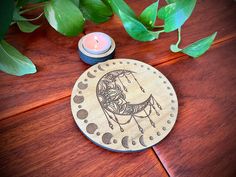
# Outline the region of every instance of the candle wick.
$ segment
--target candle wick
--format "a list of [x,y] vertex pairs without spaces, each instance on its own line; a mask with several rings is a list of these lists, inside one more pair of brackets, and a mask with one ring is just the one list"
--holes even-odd
[[97,44],[99,43],[97,36],[94,36],[94,38]]

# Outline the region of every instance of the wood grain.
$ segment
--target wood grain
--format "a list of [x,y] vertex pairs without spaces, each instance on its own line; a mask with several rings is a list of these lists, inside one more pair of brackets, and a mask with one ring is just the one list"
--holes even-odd
[[[44,18],[41,28],[30,34],[21,33],[16,27],[11,28],[7,38],[9,42],[27,56],[33,60],[38,70],[37,74],[20,77],[11,76],[1,72],[0,75],[0,102],[4,103],[0,108],[0,119],[6,118],[20,113],[46,104],[65,97],[69,96],[74,83],[78,76],[89,66],[80,61],[77,51],[77,43],[81,36],[71,38],[65,37],[59,34],[46,24],[46,20]],[[235,15],[235,3],[231,1],[218,0],[216,4],[212,1],[199,1],[193,14],[189,20],[184,26],[183,31],[183,39],[184,45],[199,39],[212,33],[218,31],[216,42],[232,39],[235,35],[236,23],[234,23]],[[174,54],[169,51],[169,45],[176,41],[176,34],[172,33],[166,34],[161,37],[160,42],[156,41],[144,43],[136,41],[131,39],[124,30],[121,23],[117,17],[113,17],[110,21],[100,25],[96,25],[89,23],[86,25],[85,32],[97,31],[101,31],[105,32],[113,37],[117,45],[116,58],[133,58],[138,59],[152,65],[159,64],[182,56],[182,54]],[[135,10],[136,12],[140,12],[142,9],[153,1],[144,1],[136,3],[134,0],[128,2]]]
[[[5,39],[30,58],[37,65],[38,73],[22,77],[11,76],[0,72],[0,176],[94,176],[94,173],[100,176],[163,176],[167,175],[152,150],[133,154],[121,154],[108,152],[96,146],[86,139],[78,130],[72,118],[70,111],[69,99],[74,82],[82,72],[90,66],[80,61],[76,50],[78,41],[82,35],[72,38],[63,37],[52,29],[44,18],[41,28],[30,34],[21,33],[16,27],[12,27]],[[112,17],[111,21],[98,25],[87,23],[85,29],[85,34],[94,31],[104,31],[115,39],[117,46],[116,58],[134,58],[152,65],[156,67],[166,75],[177,89],[177,95],[180,101],[180,111],[176,126],[167,138],[155,147],[156,153],[171,176],[209,176],[232,177],[236,175],[234,164],[236,164],[235,143],[235,101],[236,96],[235,89],[236,85],[235,76],[235,36],[236,31],[235,14],[236,6],[233,0],[226,1],[220,0],[216,1],[198,1],[194,12],[183,28],[183,46],[217,31],[218,35],[212,48],[198,60],[193,60],[180,54],[172,54],[168,49],[170,44],[176,41],[176,34],[172,33],[161,35],[160,40],[144,43],[132,40],[124,30],[117,16]],[[129,0],[128,2],[138,13],[154,0],[138,2],[134,0]]]
[[227,177],[236,176],[236,170],[235,166],[236,162],[236,144],[235,137],[236,131],[235,127],[236,121],[236,90],[236,71],[235,52],[236,40],[214,48],[206,55],[197,61],[189,60],[185,57],[176,63],[167,63],[157,67],[168,76],[174,83],[179,101],[179,113],[176,125],[168,137],[156,146],[155,150],[160,159],[171,176],[189,176],[196,177],[207,176],[211,177],[216,176]]
[[113,153],[96,146],[83,136],[76,125],[71,114],[69,97],[61,100],[21,114],[1,121],[0,134],[0,177],[11,176],[58,176],[102,176],[138,176],[145,175],[146,172],[153,176],[167,176],[167,175],[151,149],[141,152],[129,154],[121,153]]

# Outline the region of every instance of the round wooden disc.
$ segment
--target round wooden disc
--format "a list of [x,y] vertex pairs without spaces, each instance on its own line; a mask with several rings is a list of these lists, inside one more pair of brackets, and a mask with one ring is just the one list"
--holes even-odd
[[156,144],[164,138],[170,132],[174,125],[177,117],[178,109],[178,102],[176,94],[171,84],[165,76],[156,69],[151,66],[137,60],[123,59],[113,59],[103,63],[99,63],[91,67],[82,74],[76,82],[73,89],[71,99],[71,107],[74,119],[81,130],[92,142],[102,147],[113,151],[130,152],[142,150],[152,146]]

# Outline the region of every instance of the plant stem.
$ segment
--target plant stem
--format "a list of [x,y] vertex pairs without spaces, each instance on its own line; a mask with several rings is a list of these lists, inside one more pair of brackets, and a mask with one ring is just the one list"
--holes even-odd
[[36,17],[31,19],[19,20],[17,21],[34,21],[40,18],[44,13],[43,11],[39,16]]
[[165,26],[163,25],[159,25],[161,26],[156,25],[158,26],[151,26],[154,28],[163,28]]
[[170,47],[170,50],[173,52],[180,52],[182,49],[179,48],[179,45],[181,41],[181,28],[178,28],[178,40],[176,44],[172,44]]
[[178,47],[181,41],[181,28],[178,28],[178,40],[176,44],[177,48]]
[[46,3],[45,1],[45,3],[41,3],[38,5],[31,8],[20,11],[19,14],[22,14],[33,10],[37,9],[41,7],[44,7]]
[[161,31],[156,31],[157,36],[156,39],[158,39],[160,34],[164,32],[164,30],[159,30]]

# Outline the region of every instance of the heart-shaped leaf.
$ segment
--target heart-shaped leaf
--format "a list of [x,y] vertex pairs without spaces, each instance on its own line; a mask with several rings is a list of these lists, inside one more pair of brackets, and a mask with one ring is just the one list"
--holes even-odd
[[216,32],[211,35],[207,37],[197,41],[189,45],[183,49],[180,49],[178,46],[181,40],[180,33],[180,28],[179,31],[179,39],[177,43],[170,46],[171,51],[174,52],[181,52],[186,54],[194,58],[196,58],[200,56],[206,52],[209,49],[213,42],[217,34],[217,32]]
[[191,15],[196,3],[196,0],[179,0],[175,2],[161,8],[158,12],[158,17],[163,20],[164,20],[164,31],[166,32],[170,32],[175,30],[181,27],[190,16]]
[[35,25],[27,21],[21,21],[17,22],[17,24],[19,28],[22,32],[29,33],[35,31],[38,27],[39,29],[40,25]]
[[1,70],[9,74],[20,76],[27,74],[31,74],[36,72],[36,68],[34,64],[32,63],[30,59],[23,55],[17,50],[12,46],[5,41],[1,39],[0,44],[0,70]]
[[154,25],[156,21],[157,16],[157,12],[158,8],[159,0],[158,1],[152,4],[145,9],[141,14],[139,18],[142,23],[146,26],[150,28],[152,28]]
[[13,17],[14,7],[14,0],[1,0],[0,3],[0,40],[4,38],[4,36],[6,33],[9,27]]
[[113,11],[116,15],[120,16],[119,10],[120,11],[121,11],[126,14],[134,18],[136,18],[136,14],[135,13],[124,0],[106,0],[110,5]]
[[157,38],[158,38],[160,32],[159,31],[155,32],[150,31],[139,21],[132,17],[121,11],[119,11],[119,15],[121,19],[125,29],[128,34],[133,38],[139,41],[151,41]]
[[104,4],[101,0],[80,0],[80,6],[79,4],[80,9],[82,12],[85,18],[90,20],[96,23],[100,23],[109,20],[109,19],[112,14],[112,13],[111,9]]
[[66,36],[77,36],[81,31],[82,33],[84,22],[84,18],[81,12],[77,6],[72,2],[68,0],[51,0],[51,1],[47,3],[44,9],[45,15],[50,25],[56,30],[62,34]]
[[210,47],[214,40],[217,34],[217,32],[216,32],[211,35],[207,37],[197,41],[191,44],[183,49],[182,48],[182,52],[188,55],[194,57],[192,58],[196,58],[200,56],[206,52]]

